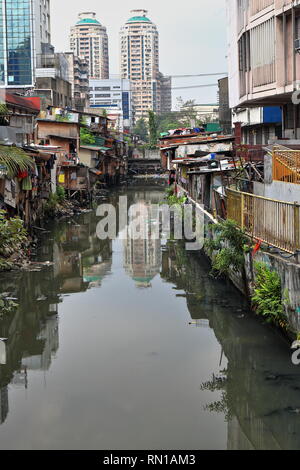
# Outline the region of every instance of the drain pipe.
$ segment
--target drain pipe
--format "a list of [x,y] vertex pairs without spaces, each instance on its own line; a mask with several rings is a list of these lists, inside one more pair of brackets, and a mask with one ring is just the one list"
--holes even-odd
[[287,36],[286,17],[286,13],[283,7],[283,45],[284,63],[284,89],[286,89],[287,83]]

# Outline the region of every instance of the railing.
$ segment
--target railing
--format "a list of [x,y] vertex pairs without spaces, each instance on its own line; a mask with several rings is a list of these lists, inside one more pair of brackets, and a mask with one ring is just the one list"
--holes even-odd
[[227,218],[235,221],[241,228],[245,229],[246,233],[252,237],[289,253],[294,253],[300,249],[300,205],[296,203],[291,203],[267,198],[230,189],[227,189]]
[[250,14],[253,15],[254,15],[270,6],[271,6],[274,4],[274,0],[252,0],[250,3]]
[[226,200],[227,198],[220,194],[218,191],[214,190],[215,208],[216,214],[219,219],[225,220],[227,217],[226,204]]
[[275,149],[273,152],[273,180],[287,182],[291,183],[300,184],[300,150],[287,150]]

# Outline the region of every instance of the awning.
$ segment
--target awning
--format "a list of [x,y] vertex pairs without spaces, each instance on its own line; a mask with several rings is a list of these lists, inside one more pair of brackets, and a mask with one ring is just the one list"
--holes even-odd
[[100,146],[94,146],[84,145],[80,145],[80,148],[89,150],[100,151],[104,148]]
[[102,175],[103,174],[102,171],[99,170],[94,168],[90,168],[89,171],[94,174],[98,176]]
[[170,150],[178,148],[179,144],[177,145],[166,147],[160,148],[160,150]]

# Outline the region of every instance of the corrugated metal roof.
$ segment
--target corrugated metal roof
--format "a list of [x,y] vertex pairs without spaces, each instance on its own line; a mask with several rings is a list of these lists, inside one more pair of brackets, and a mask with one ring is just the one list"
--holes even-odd
[[38,97],[24,97],[9,93],[5,93],[5,100],[7,104],[11,104],[14,105],[33,110],[33,111],[38,112],[40,111],[40,107],[41,99]]

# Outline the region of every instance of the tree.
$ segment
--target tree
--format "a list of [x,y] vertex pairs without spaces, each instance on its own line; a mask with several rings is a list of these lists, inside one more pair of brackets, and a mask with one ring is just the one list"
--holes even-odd
[[94,145],[96,141],[94,134],[88,129],[86,128],[81,128],[80,131],[80,141],[82,145]]
[[31,156],[30,156],[25,152],[21,149],[14,146],[8,146],[0,145],[0,166],[2,170],[6,171],[9,177],[11,178],[17,175],[19,171],[28,171],[34,168],[34,161]]
[[183,101],[182,97],[178,97],[177,100],[177,108],[180,112],[180,121],[183,127],[194,127],[197,123],[197,111],[195,107],[196,106],[195,101],[196,100],[189,100],[185,102]]
[[133,130],[133,133],[139,136],[140,140],[145,141],[143,142],[148,142],[149,138],[148,137],[148,130],[146,122],[144,118],[142,118],[137,121],[135,126]]
[[148,123],[149,131],[149,137],[150,135],[149,143],[150,148],[156,148],[157,146],[158,134],[157,117],[154,111],[150,110],[148,111],[149,119]]
[[168,112],[170,113],[165,113],[157,116],[157,128],[158,134],[165,132],[167,132],[172,129],[176,129],[182,127],[182,125],[178,118],[178,113],[174,112]]

